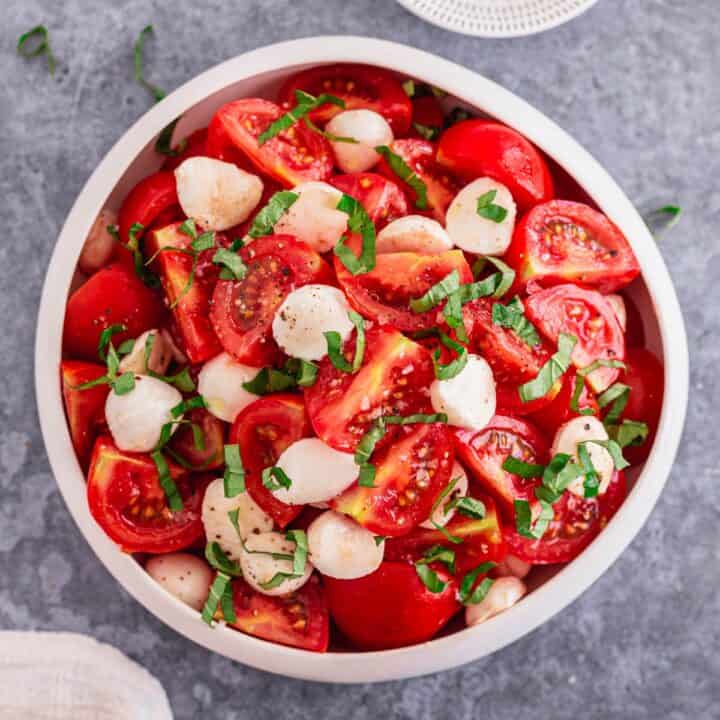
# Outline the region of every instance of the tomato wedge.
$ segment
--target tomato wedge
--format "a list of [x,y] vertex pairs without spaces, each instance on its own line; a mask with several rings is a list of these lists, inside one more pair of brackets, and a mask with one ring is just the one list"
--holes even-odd
[[[292,77],[285,83],[279,94],[281,102],[288,107],[296,105],[295,90],[301,90],[316,96],[326,92],[342,99],[347,110],[362,108],[372,110],[384,116],[396,136],[405,134],[410,126],[412,111],[411,101],[396,78],[387,70],[365,65],[353,64],[337,64],[322,66],[303,71]],[[325,123],[342,110],[339,106],[326,104],[309,114],[314,122]]]
[[353,486],[330,502],[331,507],[354,518],[357,522],[375,533],[385,536],[399,536],[407,533],[429,516],[434,501],[450,480],[453,458],[453,443],[451,431],[443,424],[420,424],[406,426],[404,435],[395,440],[393,444],[373,453],[372,462],[376,468],[374,487]]
[[548,167],[539,151],[522,135],[508,126],[493,121],[478,119],[471,119],[457,123],[446,130],[438,141],[437,162],[449,171],[468,182],[483,176],[491,177],[507,187],[521,211],[551,199],[554,195],[553,181]]
[[[361,369],[355,374],[345,373],[335,368],[327,357],[320,362],[316,384],[304,390],[307,410],[315,432],[325,443],[341,451],[352,452],[377,417],[390,414],[406,416],[414,413],[433,413],[427,389],[434,378],[432,358],[426,349],[393,329],[375,326],[367,330],[365,355]],[[354,338],[350,337],[343,350],[348,355],[354,352]],[[388,436],[392,437],[395,427],[391,427]]]
[[379,172],[400,185],[405,191],[411,206],[418,212],[431,215],[444,225],[447,207],[460,189],[458,182],[436,161],[436,147],[432,142],[418,139],[403,139],[392,142],[390,147],[393,152],[400,156],[415,174],[425,184],[427,195],[427,208],[418,208],[415,191],[395,174],[385,160],[381,159],[376,168]]
[[339,628],[354,645],[364,650],[381,650],[411,645],[429,640],[440,630],[461,607],[456,598],[457,584],[442,567],[433,566],[439,578],[448,584],[441,593],[433,593],[427,589],[420,579],[413,565],[405,562],[383,562],[379,568],[371,574],[354,580],[341,580],[325,577],[325,588],[331,616]]
[[[561,332],[575,336],[577,341],[572,354],[572,362],[578,368],[586,367],[597,359],[623,360],[625,356],[624,336],[612,306],[599,292],[583,289],[571,284],[563,284],[531,294],[525,302],[526,314],[546,338],[556,343]],[[620,373],[618,369],[601,367],[589,374],[586,379],[592,389],[599,393],[613,383]]]
[[[452,250],[431,255],[408,252],[377,254],[375,268],[370,272],[353,276],[336,256],[334,262],[336,275],[352,306],[365,317],[407,332],[436,327],[441,319],[441,305],[424,312],[414,313],[410,307],[410,301],[421,297],[432,287],[453,271],[457,271],[461,284],[472,282],[472,271],[461,250]],[[349,237],[346,245],[359,255],[360,239],[356,233]]]
[[355,173],[338,175],[331,178],[329,182],[342,192],[356,199],[363,207],[378,231],[394,220],[408,214],[408,204],[404,193],[396,183],[376,173]]
[[145,286],[132,270],[120,263],[115,263],[95,273],[71,295],[67,303],[62,347],[69,356],[80,359],[97,360],[98,343],[103,330],[114,324],[123,324],[127,331],[114,334],[112,339],[116,347],[125,340],[136,337],[146,330],[162,327],[166,316],[160,297]]
[[95,442],[88,476],[87,493],[89,507],[92,515],[108,536],[126,552],[167,553],[188,547],[202,537],[201,505],[206,481],[197,479],[190,479],[181,468],[169,462],[170,471],[183,500],[184,510],[174,512],[169,510],[164,492],[159,482],[155,464],[148,455],[127,453],[118,449],[109,436],[102,436]]
[[247,267],[247,275],[241,281],[219,280],[214,291],[210,313],[210,320],[223,348],[240,362],[259,367],[273,362],[281,357],[281,352],[272,337],[271,326],[275,311],[291,291],[301,286],[312,283],[331,283],[333,279],[330,267],[317,253],[304,243],[289,235],[273,235],[260,238],[241,250],[240,254]]
[[203,408],[195,408],[184,414],[184,418],[199,427],[202,432],[204,440],[204,449],[196,447],[192,430],[190,425],[181,425],[172,436],[169,446],[182,460],[190,465],[192,469],[205,471],[217,468],[224,465],[223,453],[225,436],[225,424],[220,420]]
[[79,460],[84,465],[88,461],[92,447],[99,430],[105,423],[104,408],[109,389],[109,385],[100,385],[84,390],[77,389],[80,385],[103,376],[106,372],[106,367],[98,364],[79,361],[65,360],[61,364],[62,391],[73,445]]
[[563,200],[553,200],[531,209],[516,226],[505,260],[517,269],[517,281],[522,285],[533,278],[545,285],[572,282],[604,292],[612,292],[630,283],[640,272],[639,265],[627,240],[618,227],[603,214],[584,204]]
[[208,128],[199,128],[183,139],[184,147],[182,151],[176,155],[168,156],[163,164],[163,170],[172,171],[188,158],[200,156],[207,156],[207,142]]
[[302,511],[302,506],[288,505],[278,500],[262,483],[262,470],[273,465],[284,450],[290,445],[300,439],[312,435],[311,427],[306,414],[302,396],[285,393],[279,393],[262,397],[245,408],[236,418],[229,433],[229,443],[238,444],[246,472],[246,484],[247,490],[258,505],[282,528],[289,524]]
[[284,645],[317,652],[326,652],[329,640],[329,621],[328,610],[322,587],[317,576],[313,576],[303,587],[287,596],[277,597],[264,595],[255,591],[242,579],[235,579],[232,584],[234,606],[237,619],[231,626],[247,634]]
[[250,98],[235,101],[222,106],[217,112],[209,127],[209,146],[214,148],[228,141],[249,158],[254,166],[288,188],[309,180],[327,180],[333,172],[333,153],[330,145],[324,137],[312,131],[303,123],[298,123],[260,145],[257,139],[269,126],[283,114],[283,109],[268,100]]
[[139,223],[145,230],[155,221],[161,213],[178,205],[178,199],[174,174],[167,171],[160,171],[142,179],[127,195],[119,211],[118,220],[120,238],[122,243],[128,243],[130,229],[134,223]]

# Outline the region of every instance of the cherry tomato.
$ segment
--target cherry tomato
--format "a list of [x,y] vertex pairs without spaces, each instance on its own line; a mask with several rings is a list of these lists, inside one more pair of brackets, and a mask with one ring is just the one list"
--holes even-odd
[[184,549],[203,537],[201,506],[206,482],[189,478],[181,468],[168,461],[171,474],[181,495],[184,507],[181,511],[172,511],[168,508],[165,494],[159,482],[156,466],[148,455],[127,453],[119,450],[109,436],[102,436],[95,442],[88,476],[87,493],[89,508],[94,518],[110,538],[126,552],[164,553]]
[[[353,452],[360,439],[380,415],[405,415],[433,412],[426,389],[434,379],[432,359],[427,350],[393,329],[374,326],[366,332],[366,348],[362,366],[356,374],[342,372],[335,368],[327,357],[320,361],[316,383],[304,390],[307,410],[315,432],[325,443],[341,451]],[[347,356],[354,352],[355,343],[352,336],[345,345],[344,351]],[[387,435],[394,438],[395,426],[391,426]]]
[[128,243],[130,229],[134,223],[139,223],[145,230],[152,224],[163,211],[178,205],[175,175],[171,172],[165,171],[160,171],[141,180],[127,195],[120,209],[118,219],[120,239],[122,243]]
[[[416,132],[418,137],[425,137],[425,139],[433,139],[438,136],[443,128],[445,121],[445,117],[443,109],[437,97],[432,94],[414,97],[412,100],[412,106],[413,110],[412,119],[413,130]],[[428,129],[434,132],[433,136],[429,138],[424,136],[418,129],[418,125],[422,128]]]
[[163,170],[172,171],[188,158],[207,155],[207,142],[208,128],[200,128],[192,133],[184,139],[185,147],[178,155],[167,156],[163,164]]
[[406,193],[410,205],[414,212],[431,215],[444,225],[446,210],[460,188],[455,179],[451,177],[446,169],[437,163],[436,156],[436,147],[432,142],[412,138],[408,139],[395,140],[390,146],[392,151],[401,157],[414,173],[425,185],[427,194],[427,208],[418,208],[416,195],[413,189],[399,178],[383,158],[376,167],[377,171],[400,185]]
[[126,331],[114,334],[112,340],[116,347],[125,340],[136,337],[146,330],[162,327],[165,317],[165,311],[159,296],[145,286],[133,271],[121,264],[116,263],[98,271],[70,296],[66,310],[63,343],[64,350],[70,357],[96,361],[99,339],[103,330],[114,324],[126,325]]
[[[376,67],[354,64],[335,64],[322,66],[303,71],[292,77],[284,84],[279,95],[282,103],[288,106],[296,105],[295,90],[301,90],[316,96],[326,92],[344,100],[346,110],[363,108],[374,111],[384,116],[396,136],[403,135],[409,130],[412,111],[410,100],[400,84],[390,72]],[[334,104],[325,104],[310,114],[311,119],[318,123],[325,123],[342,110]]]
[[446,130],[439,140],[437,158],[439,164],[468,182],[480,177],[488,176],[505,185],[511,193],[521,212],[539,203],[545,202],[554,196],[553,182],[548,168],[539,151],[525,138],[515,130],[497,122],[479,119],[471,119],[457,123]]
[[106,373],[106,367],[98,364],[79,361],[66,360],[61,363],[62,390],[72,441],[80,463],[85,465],[89,458],[92,447],[99,430],[105,423],[104,406],[110,387],[105,384],[79,391],[78,386],[102,376]]
[[379,568],[371,574],[354,580],[341,580],[325,577],[325,588],[331,616],[341,631],[357,647],[367,650],[382,650],[410,645],[430,640],[461,607],[456,598],[457,585],[444,569],[433,566],[441,580],[448,583],[442,592],[434,593],[427,589],[418,576],[414,566],[405,562],[383,562]]
[[612,292],[628,284],[639,274],[640,268],[627,240],[620,230],[603,214],[584,204],[562,200],[553,200],[531,209],[520,221],[514,231],[512,242],[505,259],[517,270],[516,280],[520,286],[533,278],[545,285],[562,283],[570,281],[605,292]]
[[176,453],[195,470],[211,470],[224,465],[223,453],[225,438],[225,424],[206,410],[202,408],[194,408],[184,415],[184,419],[188,420],[200,428],[203,437],[204,449],[196,446],[191,426],[186,424],[179,426],[177,430],[173,435],[169,445],[170,449]]
[[303,587],[289,595],[278,597],[264,595],[255,591],[241,579],[233,580],[232,585],[234,606],[237,620],[229,624],[240,631],[275,643],[317,652],[326,652],[329,640],[329,623],[328,610],[322,587],[318,578],[314,575]]
[[271,363],[281,357],[281,353],[272,336],[271,325],[276,310],[291,291],[301,286],[312,283],[332,283],[332,270],[319,255],[304,243],[289,235],[270,235],[258,239],[241,250],[240,254],[247,267],[247,273],[242,280],[219,280],[215,286],[210,314],[210,320],[223,348],[240,362],[259,367]]
[[[559,426],[571,419],[580,415],[571,409],[570,405],[575,383],[575,377],[573,373],[566,373],[562,378],[560,391],[549,404],[532,413],[530,419],[552,437]],[[599,408],[595,396],[584,385],[578,401],[578,410],[591,409],[595,415],[599,417]]]
[[[266,173],[288,188],[310,180],[327,180],[333,172],[333,153],[330,145],[324,137],[312,131],[303,123],[299,122],[260,145],[257,137],[283,114],[283,110],[273,103],[266,100],[249,98],[235,101],[221,106],[209,128],[209,135],[222,131],[221,144],[226,137],[262,172]],[[214,138],[208,143],[213,147],[217,144]]]
[[363,207],[378,231],[394,220],[408,214],[408,205],[405,195],[396,183],[380,175],[373,173],[340,174],[331,178],[330,183],[344,193],[356,199]]
[[206,140],[206,151],[208,156],[226,162],[232,163],[244,170],[248,172],[257,173],[257,169],[247,156],[233,141],[227,130],[222,117],[219,113],[216,113],[211,120],[208,127],[208,132]]
[[[377,255],[375,268],[367,273],[353,276],[336,256],[334,261],[337,278],[351,305],[365,317],[386,324],[390,324],[403,331],[414,331],[436,327],[441,308],[437,306],[425,312],[416,313],[411,310],[409,304],[411,300],[420,298],[432,287],[453,271],[457,271],[461,284],[473,281],[472,272],[462,252],[457,249],[437,254],[427,255],[409,252],[390,253]],[[353,234],[346,245],[358,254],[360,245],[359,235]]]
[[429,516],[434,501],[450,480],[453,458],[453,441],[451,431],[444,424],[420,424],[403,427],[405,434],[397,439],[393,444],[373,453],[372,462],[376,469],[373,487],[353,486],[330,502],[332,508],[352,517],[361,525],[378,534],[385,536],[397,536],[406,534]]
[[[578,368],[586,367],[597,359],[622,360],[625,355],[624,336],[612,306],[599,292],[583,289],[571,284],[563,284],[531,294],[525,301],[526,315],[546,338],[556,343],[561,332],[572,335],[578,339],[572,354],[572,362]],[[601,392],[614,382],[619,373],[618,369],[601,367],[588,375],[586,380],[595,392]]]
[[289,524],[302,511],[302,506],[288,505],[278,500],[262,483],[262,470],[273,465],[284,450],[298,440],[312,434],[302,397],[285,393],[263,396],[245,408],[236,418],[229,433],[229,443],[238,444],[245,468],[247,490],[258,505],[282,528]]

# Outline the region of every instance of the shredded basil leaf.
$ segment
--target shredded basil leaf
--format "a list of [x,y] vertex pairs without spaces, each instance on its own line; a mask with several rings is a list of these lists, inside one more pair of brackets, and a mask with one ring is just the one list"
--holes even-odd
[[290,530],[286,533],[286,539],[295,543],[296,547],[293,556],[293,574],[296,576],[303,576],[308,555],[308,542],[306,532],[302,530],[296,529]]
[[161,451],[157,450],[151,453],[151,458],[155,464],[158,474],[159,482],[165,493],[169,509],[173,511],[181,511],[183,508],[183,502],[176,484],[172,478],[166,461]]
[[654,237],[658,239],[666,232],[676,225],[680,219],[682,210],[678,205],[666,205],[646,214],[644,219]]
[[413,128],[417,131],[420,136],[427,140],[432,141],[436,139],[440,135],[441,129],[437,127],[425,125],[417,122],[412,123]]
[[97,353],[100,360],[104,365],[107,361],[107,349],[111,344],[111,339],[114,334],[127,331],[126,325],[120,323],[111,325],[103,330],[100,335],[98,345]]
[[507,216],[508,212],[505,207],[498,205],[493,202],[497,195],[497,190],[493,189],[480,196],[477,200],[476,212],[481,217],[492,221],[499,224],[504,221]]
[[[54,76],[56,65],[56,60],[52,52],[49,39],[49,30],[43,25],[37,25],[19,37],[17,45],[17,51],[19,55],[26,58],[30,58],[45,54],[46,58],[48,70]],[[37,40],[37,44],[31,46],[34,40]]]
[[264,468],[262,474],[262,480],[264,487],[271,491],[277,490],[281,488],[289,489],[293,483],[281,467],[275,466]]
[[340,142],[352,144],[358,144],[358,141],[354,138],[346,136],[338,136],[320,128],[306,115],[303,119],[304,124],[312,131],[324,137],[331,142]]
[[351,363],[347,361],[342,351],[342,339],[340,334],[335,331],[327,331],[323,333],[326,339],[328,350],[328,356],[334,367],[342,372],[349,373],[356,373],[362,365],[366,344],[364,319],[357,313],[350,310],[347,315],[356,329],[355,352],[353,362]]
[[126,372],[115,379],[111,384],[115,394],[121,396],[129,393],[135,388],[135,375],[131,372]]
[[363,487],[375,487],[374,481],[376,474],[376,467],[370,463],[364,463],[359,466],[358,486]]
[[377,444],[384,436],[386,432],[385,423],[376,421],[362,437],[357,445],[354,456],[355,463],[360,466],[367,464]]
[[605,448],[610,454],[613,460],[615,469],[622,470],[630,466],[630,464],[624,457],[622,453],[622,448],[617,441],[611,439],[606,440],[589,440],[584,442],[600,445]]
[[540,464],[527,463],[510,455],[503,461],[502,468],[506,471],[526,479],[542,477],[545,467],[544,465]]
[[534,347],[540,344],[541,340],[537,330],[524,314],[524,305],[517,295],[510,302],[505,305],[498,303],[494,303],[492,307],[492,323],[512,330],[517,336],[521,340],[530,347]]
[[343,194],[335,209],[340,210],[348,215],[348,228],[351,232],[361,234],[362,242],[360,257],[356,257],[352,251],[346,245],[346,237],[342,236],[333,249],[334,253],[352,275],[364,274],[373,270],[376,263],[376,231],[372,221],[361,204],[351,196]]
[[455,574],[456,566],[456,556],[454,550],[446,548],[441,545],[435,545],[426,550],[421,560],[417,561],[416,565],[427,565],[433,562],[441,562],[447,567],[451,574]]
[[586,498],[597,497],[599,490],[599,477],[597,472],[594,467],[590,454],[585,443],[581,443],[577,446],[578,452],[578,457],[580,464],[585,472],[583,484],[584,496]]
[[414,313],[423,313],[437,306],[453,292],[460,288],[460,278],[458,270],[454,269],[440,281],[431,287],[419,298],[411,299],[409,304],[411,309]]
[[539,500],[541,512],[533,525],[531,509],[528,501],[515,499],[514,504],[516,529],[519,534],[530,539],[541,539],[554,517],[552,505],[544,500]]
[[276,223],[299,198],[299,194],[289,191],[279,191],[272,195],[267,204],[256,215],[248,232],[249,237],[256,238],[272,234]]
[[232,498],[246,491],[245,480],[245,471],[238,444],[225,444],[223,450],[225,466],[224,477],[224,496],[227,498]]
[[253,379],[242,384],[243,388],[252,393],[260,396],[275,392],[279,392],[297,387],[309,387],[315,383],[319,369],[314,363],[300,359],[290,358],[282,370],[269,367],[262,368]]
[[241,576],[241,571],[237,562],[230,559],[217,542],[207,542],[205,549],[205,557],[209,564],[215,569],[228,575],[236,577]]
[[467,496],[458,498],[450,503],[448,508],[445,511],[446,513],[454,507],[457,511],[466,516],[475,519],[483,519],[486,515],[487,511],[484,503],[478,499]]
[[377,535],[373,537],[376,545],[377,546],[381,545],[386,539],[386,537],[384,536]]
[[427,192],[427,188],[425,182],[412,170],[401,156],[393,151],[390,147],[383,145],[374,148],[386,161],[393,173],[410,186],[415,195],[415,207],[422,210],[427,209],[428,205]]
[[479,575],[486,574],[497,565],[493,562],[483,562],[464,576],[459,589],[458,595],[458,599],[461,604],[466,605],[477,604],[483,600],[487,593],[493,582],[490,578],[484,578],[478,587],[473,591],[473,587]]
[[618,382],[612,385],[603,392],[597,399],[598,404],[600,408],[604,408],[612,403],[603,421],[606,424],[616,424],[628,403],[631,388],[625,384]]
[[594,414],[593,408],[579,408],[579,402],[587,375],[601,367],[626,369],[625,363],[617,360],[601,359],[597,359],[589,365],[576,371],[573,391],[570,402],[570,409],[574,412],[581,415],[589,415]]
[[176,157],[183,153],[187,146],[187,139],[183,138],[176,147],[172,148],[172,140],[175,129],[182,116],[178,116],[165,127],[158,136],[155,145],[155,151],[159,154],[169,157]]
[[208,597],[201,614],[203,621],[212,626],[215,613],[218,607],[229,592],[231,593],[231,578],[224,573],[218,572],[210,588]]
[[615,440],[620,447],[637,446],[642,445],[646,440],[649,434],[649,427],[645,422],[624,419],[621,424],[606,424],[606,429],[611,439]]
[[518,390],[521,401],[525,403],[545,396],[551,389],[557,381],[569,368],[571,361],[571,355],[577,341],[575,336],[564,333],[560,333],[558,341],[558,350],[541,368],[536,377],[532,380],[519,386]]
[[154,30],[152,25],[147,25],[140,33],[134,47],[134,58],[135,80],[151,94],[156,102],[160,101],[167,95],[163,90],[147,81],[144,77],[143,70],[143,48],[146,36],[153,34]]
[[218,248],[215,253],[212,259],[213,264],[222,266],[219,276],[221,280],[234,280],[239,281],[244,279],[247,274],[247,267],[239,255],[225,248]]
[[441,352],[439,348],[432,355],[435,375],[439,380],[448,380],[454,378],[464,369],[467,364],[469,356],[467,349],[461,344],[456,342],[444,333],[440,333],[439,338],[442,344],[456,354],[456,358],[447,364],[439,364]]
[[443,593],[447,586],[447,582],[442,581],[434,570],[427,565],[423,564],[416,564],[415,566],[416,572],[425,587],[431,592],[435,594]]

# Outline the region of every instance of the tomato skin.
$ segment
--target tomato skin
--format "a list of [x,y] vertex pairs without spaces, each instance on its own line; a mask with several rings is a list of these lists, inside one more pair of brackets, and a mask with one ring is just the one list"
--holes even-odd
[[167,156],[162,167],[164,171],[173,171],[188,158],[207,155],[207,142],[208,128],[201,128],[194,131],[184,139],[185,147],[179,154],[172,156]]
[[113,335],[112,340],[116,347],[125,340],[136,337],[146,330],[162,327],[165,320],[165,310],[158,296],[144,285],[132,270],[118,262],[98,271],[70,296],[66,309],[63,339],[63,348],[66,354],[73,358],[89,360],[96,360],[99,340],[103,330],[113,324],[124,324],[128,330]]
[[[533,412],[529,419],[536,424],[551,437],[555,433],[559,426],[580,414],[573,411],[570,406],[570,402],[574,390],[575,378],[574,373],[566,373],[562,378],[560,391],[549,404]],[[599,408],[595,396],[584,385],[578,401],[578,409],[591,409],[595,415],[599,417]]]
[[439,139],[437,155],[438,163],[467,182],[483,176],[490,177],[507,186],[521,212],[554,197],[553,181],[547,165],[538,150],[518,132],[507,126],[493,121],[478,119],[470,119],[458,123],[447,129]]
[[376,167],[376,171],[400,185],[406,193],[409,205],[415,212],[432,216],[444,226],[446,210],[461,187],[445,168],[438,163],[436,156],[436,146],[430,141],[413,138],[394,140],[390,146],[391,150],[400,156],[413,171],[425,184],[427,191],[428,207],[422,210],[417,209],[415,192],[394,173],[383,157]]
[[584,204],[565,200],[554,200],[535,207],[523,216],[514,231],[512,242],[504,259],[517,270],[516,283],[519,288],[532,279],[540,281],[544,286],[572,282],[607,293],[616,291],[631,282],[640,272],[639,265],[627,240],[618,227],[600,212]]
[[368,173],[343,174],[334,176],[329,180],[331,185],[360,202],[378,231],[394,220],[409,214],[408,203],[405,195],[396,183],[378,174]]
[[[260,146],[257,137],[283,114],[283,110],[273,103],[262,99],[248,98],[227,103],[219,109],[210,126],[210,133],[221,136],[221,143],[225,137],[249,159],[254,166],[287,187],[292,187],[306,181],[323,181],[328,179],[333,171],[333,154],[329,142],[322,136],[312,131],[303,123],[297,123],[290,129],[280,133]],[[213,148],[217,144],[214,138],[209,143]]]
[[233,580],[232,584],[234,605],[237,621],[229,624],[240,631],[275,643],[317,652],[326,652],[329,641],[329,620],[327,604],[321,584],[317,576],[313,576],[303,587],[288,596],[272,597],[256,592],[242,579]]
[[[392,328],[375,326],[366,331],[366,347],[363,365],[356,374],[343,373],[335,368],[327,357],[320,361],[317,379],[314,385],[304,389],[307,410],[315,432],[325,443],[340,451],[353,452],[362,436],[370,427],[378,415],[405,415],[433,412],[426,389],[434,379],[432,359],[427,350]],[[354,335],[345,344],[344,353],[354,352]],[[391,425],[386,437],[394,438],[396,427]]]
[[64,402],[71,436],[76,453],[81,464],[85,466],[89,458],[93,444],[100,428],[105,424],[104,406],[109,390],[108,384],[100,385],[84,390],[76,389],[82,384],[103,376],[106,372],[106,367],[95,363],[69,360],[63,360],[60,367]]
[[[586,367],[597,359],[623,360],[625,356],[624,335],[612,306],[601,294],[593,290],[586,290],[571,284],[563,284],[531,294],[525,301],[526,315],[546,338],[556,343],[561,332],[575,336],[577,341],[572,354],[572,361],[576,368]],[[587,375],[586,381],[595,392],[600,392],[610,386],[618,376],[619,369],[602,367]]]
[[258,239],[242,249],[239,254],[249,270],[243,280],[219,280],[214,289],[210,314],[210,320],[222,347],[240,362],[259,367],[276,362],[282,358],[282,353],[272,337],[271,325],[276,310],[292,290],[310,283],[333,284],[332,270],[321,257],[306,244],[289,235],[269,235]]
[[278,500],[262,483],[262,470],[275,464],[276,460],[287,447],[298,440],[313,434],[306,412],[302,396],[286,393],[275,393],[260,398],[245,408],[236,418],[229,432],[229,443],[238,444],[245,468],[247,490],[258,505],[281,527],[286,527],[302,511],[302,506],[288,505]]
[[[391,127],[395,136],[404,135],[410,127],[412,108],[410,100],[400,84],[389,71],[372,66],[356,64],[336,64],[317,67],[302,71],[288,80],[281,89],[279,95],[281,103],[288,106],[296,105],[295,90],[302,90],[316,96],[326,92],[340,98],[345,102],[345,110],[362,108],[372,110],[384,116]],[[311,113],[310,118],[317,123],[325,123],[341,111],[340,107],[327,103]]]
[[159,171],[143,179],[129,192],[124,201],[119,212],[118,221],[120,238],[122,243],[128,243],[130,228],[137,222],[147,229],[162,212],[178,204],[178,200],[175,177],[172,172],[164,171]]
[[[157,470],[149,455],[120,452],[109,436],[100,436],[94,446],[87,482],[87,497],[91,514],[108,536],[126,552],[165,553],[189,547],[203,536],[201,507],[206,481],[188,479],[182,469],[168,461],[171,475],[176,482],[185,507],[180,512],[170,512],[167,508],[165,494],[159,483]],[[146,511],[153,514],[146,518]]]
[[207,471],[220,467],[224,465],[223,451],[226,432],[224,423],[203,408],[195,408],[184,414],[184,418],[200,427],[204,437],[205,449],[203,450],[195,446],[193,434],[190,425],[181,425],[174,433],[169,446],[184,460],[195,468]]
[[[377,254],[375,268],[370,272],[353,276],[336,256],[334,261],[335,271],[339,282],[353,308],[365,317],[407,332],[436,327],[442,307],[438,306],[426,312],[416,313],[409,308],[410,300],[424,295],[426,291],[454,270],[458,272],[461,284],[471,282],[473,278],[469,264],[461,250],[452,250],[430,256],[409,252]],[[352,235],[346,245],[358,253],[360,244],[358,235]]]
[[417,574],[414,566],[405,562],[383,562],[379,568],[371,574],[354,580],[341,580],[325,577],[325,590],[332,618],[340,629],[356,647],[366,650],[383,650],[411,645],[431,639],[461,607],[456,598],[457,585],[442,568],[437,568],[438,577],[449,583],[441,593],[432,593],[423,584]]

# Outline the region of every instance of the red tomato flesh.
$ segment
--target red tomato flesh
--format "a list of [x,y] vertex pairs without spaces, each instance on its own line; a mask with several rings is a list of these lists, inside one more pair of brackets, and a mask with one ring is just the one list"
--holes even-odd
[[220,420],[203,408],[195,408],[184,414],[184,418],[199,427],[202,432],[204,440],[204,449],[196,447],[192,430],[190,425],[180,425],[172,437],[169,446],[175,452],[187,463],[191,465],[193,469],[206,471],[224,466],[225,423]]
[[380,175],[373,173],[340,174],[331,178],[329,182],[339,190],[357,200],[363,207],[378,231],[394,220],[409,214],[406,196],[396,183]]
[[120,239],[122,243],[128,243],[130,229],[134,223],[139,223],[145,230],[166,210],[178,205],[178,198],[174,173],[166,171],[160,171],[141,180],[127,195],[120,209],[118,219]]

